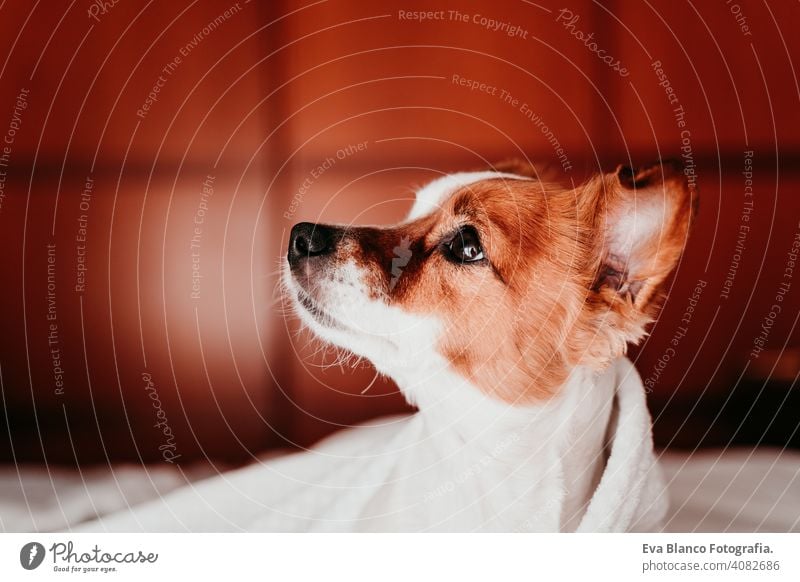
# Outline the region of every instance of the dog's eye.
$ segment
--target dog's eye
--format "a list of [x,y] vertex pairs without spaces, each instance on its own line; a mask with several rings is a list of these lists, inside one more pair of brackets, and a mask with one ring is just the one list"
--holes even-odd
[[484,258],[483,250],[480,244],[478,233],[473,227],[469,226],[460,229],[449,243],[447,247],[452,258],[457,261],[467,263],[479,261]]

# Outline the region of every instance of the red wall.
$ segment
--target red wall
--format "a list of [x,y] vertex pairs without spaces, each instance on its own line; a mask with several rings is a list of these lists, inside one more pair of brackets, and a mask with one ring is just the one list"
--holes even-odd
[[[0,454],[4,460],[93,461],[161,458],[167,443],[185,460],[203,456],[241,461],[264,447],[310,442],[344,424],[405,408],[393,385],[381,379],[362,396],[374,373],[366,364],[354,370],[320,367],[334,356],[318,353],[281,309],[276,274],[291,225],[300,220],[384,223],[399,219],[410,205],[414,185],[444,173],[524,154],[552,165],[574,181],[617,164],[680,156],[682,146],[690,146],[702,200],[699,218],[661,319],[642,348],[633,353],[642,376],[653,381],[652,403],[664,428],[682,421],[669,414],[704,394],[729,394],[741,379],[777,376],[766,363],[781,354],[780,375],[796,374],[798,290],[792,288],[768,336],[769,354],[749,356],[782,278],[790,243],[800,227],[798,106],[796,4],[739,2],[737,15],[726,3],[570,3],[575,22],[558,13],[563,4],[389,2],[377,4],[332,0],[324,3],[122,2],[91,18],[85,6],[8,1],[0,9],[0,135],[11,125],[19,91],[29,91],[11,147],[0,214],[4,284],[0,289],[2,386],[8,430],[0,431]],[[753,151],[753,209],[729,297],[721,297],[743,221],[745,151]],[[707,281],[689,327],[665,366],[659,364],[679,328],[693,290],[699,280]],[[48,320],[48,244],[55,244],[55,322]],[[627,70],[625,77],[607,65],[576,34],[587,35]],[[440,11],[445,20],[413,21],[399,13],[423,9]],[[562,159],[526,112],[535,112],[564,150]],[[519,27],[513,36],[485,27],[481,16]],[[329,156],[337,162],[317,179],[310,172]],[[85,290],[75,291],[80,257],[85,257]],[[87,176],[94,181],[88,208],[80,206]],[[62,370],[63,390],[56,384],[52,347]],[[81,214],[86,214],[86,242],[76,240]],[[365,148],[337,159],[337,151],[361,142]],[[485,83],[485,90],[468,90],[458,78]],[[141,110],[155,86],[159,90],[148,111]],[[51,323],[57,324],[57,344],[48,343]],[[173,71],[163,70],[177,56],[182,58]],[[202,191],[211,175],[213,194]],[[672,429],[656,432],[669,442]],[[669,104],[668,84],[678,102]]]

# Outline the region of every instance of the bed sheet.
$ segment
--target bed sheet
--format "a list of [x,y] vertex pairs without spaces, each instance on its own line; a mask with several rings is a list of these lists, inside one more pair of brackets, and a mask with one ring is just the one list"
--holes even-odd
[[[662,453],[660,462],[666,478],[671,509],[663,531],[675,532],[800,532],[800,453],[773,449],[742,450],[732,449],[685,453]],[[207,464],[198,464],[187,469],[167,465],[99,467],[81,471],[33,466],[7,466],[0,469],[0,530],[6,532],[61,531],[83,522],[139,504],[201,479],[213,477],[226,468]]]

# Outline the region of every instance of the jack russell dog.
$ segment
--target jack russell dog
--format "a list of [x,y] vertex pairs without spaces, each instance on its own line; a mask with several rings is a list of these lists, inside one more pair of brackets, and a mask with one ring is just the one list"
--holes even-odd
[[405,531],[655,531],[665,514],[667,497],[656,462],[642,381],[624,355],[628,343],[640,342],[659,305],[661,285],[682,255],[697,199],[678,166],[663,164],[596,175],[577,188],[566,188],[538,178],[534,167],[514,160],[485,171],[446,175],[420,189],[407,221],[388,227],[351,227],[299,223],[291,231],[284,273],[284,288],[302,322],[323,340],[369,360],[379,372],[392,378],[419,412],[344,430],[308,451],[269,460],[202,482],[127,513],[103,519],[102,528],[113,530]]

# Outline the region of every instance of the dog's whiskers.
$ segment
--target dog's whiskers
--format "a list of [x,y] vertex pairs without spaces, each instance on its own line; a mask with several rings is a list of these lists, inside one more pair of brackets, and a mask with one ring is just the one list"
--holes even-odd
[[374,376],[372,380],[367,387],[362,390],[361,393],[362,395],[366,393],[375,383],[380,373],[376,370],[375,376]]

